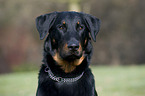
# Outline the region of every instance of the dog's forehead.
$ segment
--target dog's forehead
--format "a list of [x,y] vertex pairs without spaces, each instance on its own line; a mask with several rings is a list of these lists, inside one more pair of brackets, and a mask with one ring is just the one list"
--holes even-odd
[[58,13],[58,14],[57,18],[58,16],[57,20],[60,22],[66,21],[64,22],[68,23],[72,22],[76,22],[80,21],[80,23],[83,19],[83,17],[81,13],[73,12],[62,12]]

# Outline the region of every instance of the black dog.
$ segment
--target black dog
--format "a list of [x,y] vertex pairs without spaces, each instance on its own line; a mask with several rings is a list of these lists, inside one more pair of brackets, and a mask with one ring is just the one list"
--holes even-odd
[[42,15],[38,17],[37,16],[36,23],[37,29],[40,35],[40,40],[44,39],[47,34],[49,34],[48,35],[44,43],[44,53],[43,64],[40,70],[39,76],[38,87],[37,91],[36,96],[98,96],[97,93],[95,89],[95,84],[93,75],[91,71],[88,66],[89,66],[89,64],[92,52],[91,37],[90,39],[91,36],[94,41],[96,41],[96,36],[100,28],[100,20],[95,17],[88,14],[75,12],[53,12],[53,13]]

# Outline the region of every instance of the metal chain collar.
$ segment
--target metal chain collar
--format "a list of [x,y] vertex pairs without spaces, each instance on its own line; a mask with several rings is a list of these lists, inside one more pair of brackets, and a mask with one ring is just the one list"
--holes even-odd
[[55,76],[50,69],[51,68],[46,67],[45,70],[45,72],[47,72],[49,77],[53,80],[59,82],[74,82],[78,80],[83,76],[84,72],[82,72],[82,74],[74,78],[64,78]]

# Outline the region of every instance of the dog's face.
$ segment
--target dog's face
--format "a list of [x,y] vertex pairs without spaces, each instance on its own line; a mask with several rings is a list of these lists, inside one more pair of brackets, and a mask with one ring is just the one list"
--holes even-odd
[[60,65],[61,65],[65,72],[70,72],[74,70],[76,66],[80,65],[83,60],[84,60],[86,51],[88,50],[87,48],[90,37],[91,36],[94,41],[99,30],[100,24],[100,23],[99,19],[87,14],[74,12],[56,12],[48,14],[41,16],[39,16],[36,20],[37,28],[40,34],[40,39],[42,39],[49,33],[45,41],[44,48],[48,53],[52,55],[53,59]]
[[89,35],[87,27],[83,19],[77,14],[70,13],[68,14],[64,13],[62,14],[58,14],[58,16],[55,21],[50,30],[50,34],[52,38],[52,44],[54,44],[55,48],[58,53],[62,59],[70,61],[74,61],[73,60],[81,58],[83,51],[87,42],[88,37]]

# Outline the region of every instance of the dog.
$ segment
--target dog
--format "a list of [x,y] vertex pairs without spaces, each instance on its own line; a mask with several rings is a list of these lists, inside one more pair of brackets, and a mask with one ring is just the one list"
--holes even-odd
[[69,11],[65,12],[53,12],[48,14],[42,15],[36,18],[36,26],[40,36],[40,40],[42,40],[46,37],[44,44],[43,63],[40,70],[38,80],[38,86],[36,94],[36,96],[98,96],[96,91],[95,88],[95,84],[94,77],[89,67],[91,57],[92,53],[92,48],[91,39],[96,42],[96,36],[98,33],[100,29],[100,20],[97,18],[91,15],[84,13],[78,12]]

